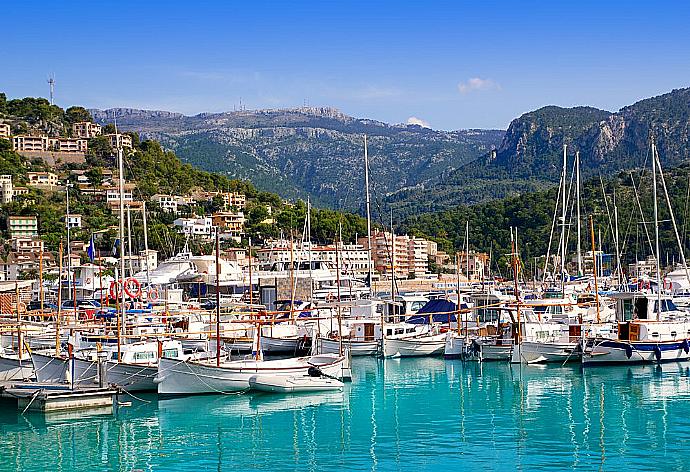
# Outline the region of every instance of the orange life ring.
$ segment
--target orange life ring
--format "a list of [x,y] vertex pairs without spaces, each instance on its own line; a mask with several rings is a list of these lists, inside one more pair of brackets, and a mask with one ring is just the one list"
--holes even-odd
[[142,292],[140,283],[137,279],[133,278],[129,278],[125,280],[124,286],[125,294],[131,298],[139,298]]
[[153,301],[157,301],[159,297],[159,294],[157,289],[155,288],[150,288],[147,292],[147,296],[148,300]]
[[110,298],[114,300],[118,300],[119,298],[121,288],[120,287],[120,281],[114,280],[113,280],[110,285],[109,290],[109,294]]
[[86,284],[90,284],[91,282],[91,278],[87,278],[86,280]]

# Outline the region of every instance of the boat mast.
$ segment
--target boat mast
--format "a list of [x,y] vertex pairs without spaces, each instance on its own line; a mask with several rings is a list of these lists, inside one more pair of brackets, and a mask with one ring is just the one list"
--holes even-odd
[[[342,329],[341,297],[340,276],[340,253],[339,248],[340,242],[337,234],[335,239],[336,261],[336,271],[337,293],[337,306],[338,328],[339,350],[339,355],[342,356],[343,354],[343,345],[342,338],[343,334]],[[340,229],[342,224],[340,221],[339,225]]]
[[63,245],[61,240],[59,247],[59,270],[58,285],[57,312],[55,322],[55,328],[56,332],[55,341],[55,357],[60,356],[60,336],[61,310],[62,300],[61,279],[63,267]]
[[[391,302],[394,303],[395,293],[395,240],[396,238],[393,226],[393,213],[391,208],[390,217],[391,239]],[[395,313],[395,308],[392,303],[392,308]]]
[[312,267],[313,263],[313,259],[311,237],[311,208],[310,199],[308,196],[307,201],[307,220],[306,224],[307,228],[307,241],[309,245],[308,248],[309,270],[310,288],[310,300],[313,299],[313,292],[314,288]]
[[469,222],[467,219],[466,222],[465,241],[466,255],[465,253],[466,259],[466,272],[468,284],[469,286],[470,280],[470,271],[469,248]]
[[575,152],[575,190],[577,194],[577,275],[581,276],[583,272],[582,271],[582,253],[580,234],[580,151]]
[[566,195],[567,187],[566,183],[567,161],[567,144],[563,144],[563,164],[562,179],[563,183],[562,198],[562,224],[561,247],[561,287],[564,297],[565,295],[565,270],[566,246],[565,237],[566,215]]
[[593,268],[594,284],[595,294],[596,312],[597,316],[596,317],[597,323],[600,323],[600,309],[598,289],[597,265],[596,262],[596,245],[595,241],[594,228],[593,217],[594,216],[590,215],[590,228],[592,248]]
[[513,229],[511,226],[510,230],[511,242],[511,259],[513,268],[514,280],[514,289],[516,301],[516,315],[517,323],[516,338],[517,344],[521,344],[520,313],[520,304],[518,282],[518,267],[516,257],[516,251],[515,253],[516,243],[515,238],[513,233]]
[[120,281],[115,280],[116,284],[120,282],[120,290],[119,296],[120,300],[120,313],[118,317],[119,321],[117,331],[117,361],[121,362],[121,346],[122,326],[125,322],[125,277],[124,236],[125,232],[124,223],[124,175],[123,152],[119,135],[117,129],[117,125],[115,120],[115,132],[118,158],[119,188],[119,230],[120,252],[119,257],[120,261]]
[[[145,201],[142,201],[143,232],[144,246],[145,255],[144,256],[145,260],[146,274],[146,278],[148,290],[147,295],[147,301],[148,299],[148,294],[151,290],[150,285],[150,279],[149,256],[149,251],[147,231],[147,225],[146,206]],[[140,267],[141,269],[141,262]]]
[[[71,258],[71,247],[70,208],[69,189],[71,185],[68,181],[65,186],[66,190],[66,222],[67,244],[67,280],[68,284],[67,289],[67,299],[71,296],[72,291]],[[76,306],[76,300],[73,300],[75,308]],[[74,321],[76,322],[76,316]]]
[[[129,203],[126,206],[127,213],[126,211],[127,217],[127,245],[128,261],[129,277],[133,277],[132,254],[131,221],[131,207]],[[199,293],[199,299],[201,296]]]
[[368,156],[367,137],[365,133],[364,138],[364,149],[365,171],[365,181],[366,203],[367,227],[367,234],[368,248],[367,253],[368,275],[369,298],[372,299],[373,274],[371,228],[370,196],[369,187],[369,169]]
[[220,252],[219,227],[216,227],[215,242],[215,246],[216,278],[215,282],[216,288],[216,356],[216,366],[220,367],[220,353],[221,349],[220,334],[220,266]]
[[653,172],[652,171],[653,181],[654,217],[656,260],[657,297],[657,322],[660,318],[661,302],[661,287],[660,283],[661,279],[660,274],[660,252],[659,239],[658,216],[657,189],[656,164],[655,156],[656,148],[653,137],[652,139],[651,148]]

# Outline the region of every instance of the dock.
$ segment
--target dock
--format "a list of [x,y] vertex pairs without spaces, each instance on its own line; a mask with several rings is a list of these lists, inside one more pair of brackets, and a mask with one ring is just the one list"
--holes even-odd
[[89,387],[80,387],[72,389],[66,384],[7,381],[0,383],[0,398],[7,400],[15,400],[18,410],[22,412],[31,411],[44,412],[90,410],[97,409],[104,413],[112,413],[114,404],[119,391],[113,388]]

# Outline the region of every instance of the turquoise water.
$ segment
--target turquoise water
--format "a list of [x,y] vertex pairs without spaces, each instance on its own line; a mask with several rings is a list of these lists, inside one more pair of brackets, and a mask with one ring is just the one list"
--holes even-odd
[[293,396],[259,395],[205,396],[157,401],[153,395],[144,397],[151,403],[134,402],[112,415],[75,419],[18,414],[5,408],[0,413],[0,470],[240,470],[421,470],[562,470],[571,469],[594,470],[682,470],[690,457],[690,364],[602,368],[582,372],[576,367],[527,367],[425,359],[381,360],[355,359],[353,369],[354,382],[343,393]]

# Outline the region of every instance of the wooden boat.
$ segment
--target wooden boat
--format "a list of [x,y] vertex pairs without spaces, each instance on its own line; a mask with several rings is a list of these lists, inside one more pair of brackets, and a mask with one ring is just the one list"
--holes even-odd
[[[349,349],[353,357],[370,356],[375,356],[379,354],[381,344],[379,340],[373,340],[369,341],[344,338],[342,342],[343,348],[344,350]],[[336,354],[340,352],[340,341],[337,339],[333,339],[320,336],[316,338],[316,352],[323,353],[331,353]]]
[[27,380],[33,377],[33,367],[29,353],[23,353],[21,359],[17,353],[9,352],[0,348],[0,381],[19,380]]
[[343,378],[349,370],[349,357],[331,354],[320,355],[267,361],[259,360],[224,361],[218,366],[215,359],[200,361],[170,359],[165,357],[161,358],[159,365],[158,375],[155,380],[158,385],[158,394],[163,395],[184,395],[218,393],[242,391],[250,388],[249,379],[257,375],[284,375],[288,376],[305,375],[311,367],[317,367],[326,375],[337,378]]
[[301,375],[297,376],[275,375],[262,374],[250,377],[249,384],[251,389],[264,392],[287,393],[303,393],[342,390],[344,385],[341,380],[321,376]]
[[388,358],[393,357],[413,357],[443,355],[446,342],[446,333],[434,334],[403,338],[392,338],[384,337],[383,344],[383,356]]

